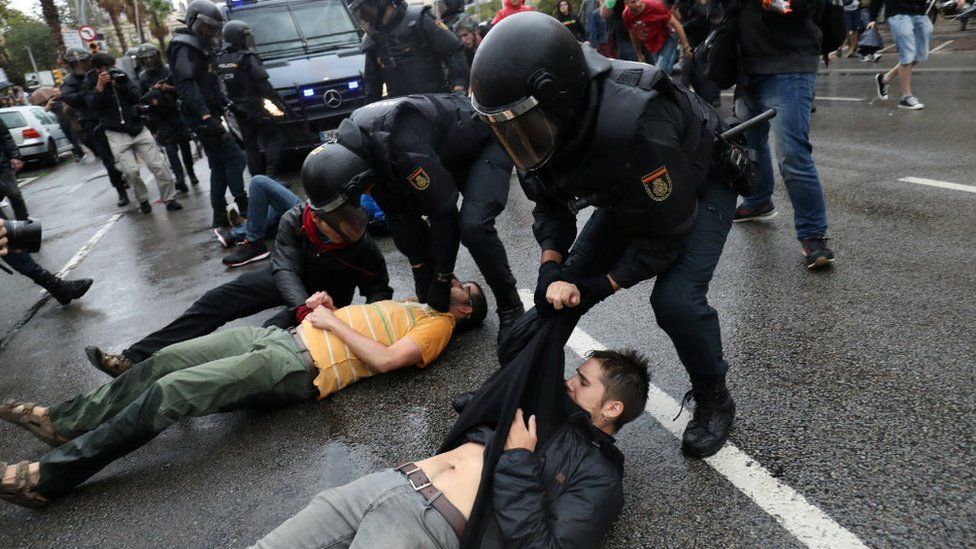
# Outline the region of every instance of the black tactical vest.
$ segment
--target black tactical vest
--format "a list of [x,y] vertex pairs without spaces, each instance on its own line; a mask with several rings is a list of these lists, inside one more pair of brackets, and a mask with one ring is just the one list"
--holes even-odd
[[217,58],[217,72],[224,85],[228,98],[239,108],[250,111],[256,108],[260,109],[260,100],[257,88],[246,68],[247,64],[247,56],[255,55],[252,51],[238,50],[236,51],[225,51],[220,53]]
[[[223,94],[220,88],[220,83],[213,64],[213,54],[206,43],[191,33],[177,31],[167,47],[167,57],[171,62],[170,68],[176,82],[180,81],[186,78],[192,79],[198,86],[208,108],[213,112],[220,112],[223,107]],[[176,62],[179,48],[190,48],[196,52],[202,60],[194,66],[179,66]]]
[[426,37],[421,25],[421,19],[430,8],[412,5],[406,6],[401,17],[388,28],[369,34],[364,38],[361,48],[366,54],[377,60],[389,96],[401,96],[410,94],[448,92],[450,89],[446,81],[443,66],[432,54]]

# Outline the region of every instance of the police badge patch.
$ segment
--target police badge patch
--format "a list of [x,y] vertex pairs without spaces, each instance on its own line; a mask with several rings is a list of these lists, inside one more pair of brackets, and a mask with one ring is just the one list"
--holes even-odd
[[426,171],[422,167],[418,167],[408,176],[408,180],[413,187],[419,191],[422,191],[428,188],[430,183],[430,178]]
[[648,195],[652,200],[659,202],[666,200],[670,196],[672,189],[672,182],[665,166],[651,173],[644,176],[641,180]]

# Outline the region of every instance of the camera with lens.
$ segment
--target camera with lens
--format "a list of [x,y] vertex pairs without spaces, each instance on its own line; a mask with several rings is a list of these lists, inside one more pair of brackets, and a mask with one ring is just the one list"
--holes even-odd
[[3,226],[6,231],[7,245],[10,250],[24,250],[30,253],[36,253],[40,250],[42,237],[42,230],[41,221],[34,219],[29,219],[24,221],[8,220],[3,220]]
[[128,75],[122,70],[114,67],[107,70],[107,72],[111,75],[113,81],[123,82],[129,79]]

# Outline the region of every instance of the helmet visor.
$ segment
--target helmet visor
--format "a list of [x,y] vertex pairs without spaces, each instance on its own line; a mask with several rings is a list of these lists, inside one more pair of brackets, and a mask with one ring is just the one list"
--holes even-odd
[[520,170],[529,171],[542,167],[555,152],[559,130],[559,125],[546,114],[534,97],[530,97],[498,110],[489,111],[477,104],[476,100],[472,98],[473,107],[479,115],[489,126],[500,143]]
[[223,24],[223,20],[212,18],[202,13],[198,13],[191,27],[191,31],[196,35],[201,37],[214,38],[219,37]]
[[160,61],[159,56],[154,53],[152,54],[142,54],[137,57],[137,63],[139,67],[152,71],[158,69],[161,65]]
[[355,242],[361,239],[367,228],[368,220],[366,212],[358,205],[341,196],[332,202],[323,206],[318,207],[308,200],[308,205],[313,214],[341,236],[344,241]]

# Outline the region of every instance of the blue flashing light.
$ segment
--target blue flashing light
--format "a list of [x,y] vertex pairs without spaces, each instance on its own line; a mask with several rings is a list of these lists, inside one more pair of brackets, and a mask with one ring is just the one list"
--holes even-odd
[[353,90],[355,90],[359,88],[359,82],[354,80],[355,81],[350,81],[348,84],[348,89]]
[[314,95],[314,89],[312,88],[306,88],[308,89],[303,89],[302,92],[303,97],[308,98],[313,97]]

